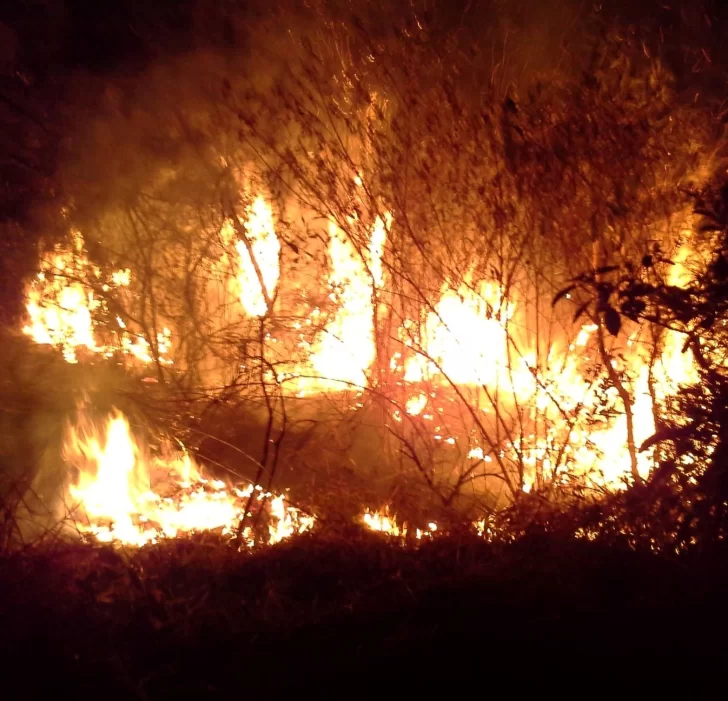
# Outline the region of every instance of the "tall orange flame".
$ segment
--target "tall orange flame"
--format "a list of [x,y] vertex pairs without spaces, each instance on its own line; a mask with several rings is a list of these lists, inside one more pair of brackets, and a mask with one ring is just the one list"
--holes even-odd
[[[275,542],[312,528],[315,519],[290,505],[282,495],[274,495],[257,486],[231,487],[219,480],[206,479],[187,452],[171,458],[153,460],[145,457],[132,435],[127,419],[116,411],[101,429],[85,415],[76,426],[70,427],[64,446],[64,459],[78,474],[69,486],[74,520],[80,530],[102,542],[115,542],[137,546],[182,534],[213,530],[232,536],[236,534],[250,496],[256,492],[258,506],[264,503],[267,514],[269,542]],[[255,543],[249,527],[243,533],[244,540],[249,546]],[[153,485],[151,480],[156,475],[160,483]]]
[[[521,490],[539,489],[539,480],[560,479],[554,453],[559,452],[574,472],[601,486],[621,487],[629,473],[630,458],[626,443],[626,413],[614,386],[599,394],[593,378],[586,378],[585,366],[598,358],[595,339],[600,330],[594,323],[581,326],[570,343],[563,338],[551,345],[545,359],[531,339],[514,338],[526,324],[525,304],[493,280],[478,280],[472,271],[459,278],[462,282],[445,281],[431,307],[423,311],[419,319],[405,319],[398,331],[399,348],[388,361],[402,391],[391,416],[397,421],[430,422],[432,439],[443,447],[467,440],[468,460],[487,460],[497,455],[518,467]],[[385,270],[387,241],[393,222],[391,214],[376,218],[368,232],[353,214],[348,235],[330,222],[328,246],[330,273],[324,284],[334,308],[323,333],[311,344],[301,346],[304,357],[295,360],[287,379],[298,379],[295,389],[309,393],[366,388],[378,353],[378,324],[390,299]],[[28,323],[24,329],[35,341],[60,347],[69,362],[76,362],[78,348],[109,356],[118,351],[141,362],[172,363],[173,331],[165,326],[153,343],[142,334],[129,332],[123,319],[117,317],[117,343],[102,339],[96,320],[104,304],[97,291],[110,294],[133,283],[133,270],[117,270],[105,280],[86,255],[81,235],[76,233],[70,246],[60,247],[41,260],[41,270],[28,289]],[[280,283],[280,250],[272,207],[259,195],[246,211],[246,241],[239,241],[230,222],[223,226],[223,238],[237,254],[233,279],[241,310],[249,317],[264,317]],[[691,354],[681,352],[681,339],[671,331],[663,335],[660,362],[653,363],[633,337],[613,360],[625,374],[634,422],[634,439],[638,445],[654,431],[653,395],[659,404],[682,384],[698,379]],[[115,532],[137,531],[140,514],[163,525],[159,533],[185,530],[188,515],[179,520],[160,505],[164,500],[147,498],[135,487],[140,458],[115,448],[107,456],[105,444],[88,439],[85,448],[92,463],[107,464],[113,457],[123,461],[112,473],[118,481],[124,475],[133,488],[125,502],[98,506],[104,493],[105,471],[97,470],[93,489],[87,475],[75,487],[90,517],[101,511],[113,519]],[[498,401],[509,411],[516,406],[526,428],[508,442],[488,445],[483,436],[449,436],[443,423],[432,419],[441,411],[431,387],[442,393],[448,387],[472,389],[473,409],[483,415],[494,408],[481,399],[497,390]],[[186,514],[203,513],[205,502],[215,503],[224,524],[231,520],[230,492],[198,479],[204,496],[186,495]],[[690,247],[682,247],[670,276],[670,284],[686,284]],[[108,441],[126,441],[118,418],[108,426]],[[649,454],[639,455],[639,472],[646,476],[652,466]],[[606,400],[612,413],[595,418],[596,409]],[[553,447],[560,441],[568,443],[560,452]],[[309,316],[321,317],[324,313],[314,308]]]

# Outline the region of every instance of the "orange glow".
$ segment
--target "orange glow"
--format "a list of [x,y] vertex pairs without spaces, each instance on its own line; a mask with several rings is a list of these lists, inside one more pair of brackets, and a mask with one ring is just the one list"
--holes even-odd
[[[280,276],[280,243],[276,235],[272,209],[262,196],[258,196],[247,209],[247,217],[244,225],[255,263],[244,241],[237,240],[235,246],[239,256],[239,272],[237,276],[241,304],[248,315],[262,317],[268,312],[266,296],[271,299],[274,295]],[[232,224],[226,221],[222,234],[223,239],[234,239],[235,233]],[[265,296],[261,285],[261,277],[265,291]]]
[[[152,459],[145,456],[133,438],[127,419],[117,411],[100,428],[83,414],[77,425],[69,427],[63,450],[65,462],[78,473],[69,486],[73,519],[78,530],[102,542],[114,542],[138,546],[179,535],[203,531],[216,530],[231,537],[235,535],[249,497],[256,490],[256,504],[264,503],[268,518],[269,543],[276,542],[311,528],[316,520],[290,505],[282,495],[274,495],[257,486],[232,487],[219,480],[206,479],[188,454],[183,452],[166,459]],[[254,544],[253,535],[248,527],[243,533],[243,541],[250,546]]]
[[[590,486],[621,488],[628,484],[630,472],[626,414],[620,393],[606,381],[598,341],[603,330],[590,321],[577,328],[559,329],[546,348],[529,336],[529,303],[515,285],[506,290],[497,281],[477,278],[478,264],[456,279],[430,281],[435,291],[432,304],[393,324],[393,286],[385,265],[393,217],[388,212],[366,227],[352,214],[347,233],[329,221],[327,247],[330,273],[315,292],[328,292],[330,305],[307,309],[295,322],[295,333],[307,326],[321,331],[306,341],[279,341],[273,329],[264,341],[286,352],[274,379],[289,381],[299,396],[336,391],[363,392],[387,366],[394,379],[391,418],[403,427],[414,424],[444,452],[465,446],[462,461],[482,460],[513,471],[514,490],[537,491],[548,483],[575,477]],[[40,272],[28,287],[28,323],[23,330],[37,342],[57,346],[69,362],[77,362],[79,350],[110,356],[117,352],[144,365],[156,360],[170,367],[176,330],[164,325],[153,340],[131,330],[120,316],[113,329],[102,328],[100,317],[109,316],[104,297],[134,284],[134,271],[122,268],[105,277],[89,262],[80,233],[67,245],[42,258]],[[676,391],[679,384],[698,380],[691,353],[682,353],[682,338],[674,332],[663,333],[658,362],[650,362],[651,345],[624,332],[608,350],[629,394],[637,447],[655,430],[651,382],[658,405]],[[262,317],[272,312],[267,306],[281,283],[281,250],[272,206],[259,195],[246,211],[246,242],[239,240],[232,222],[225,222],[220,234],[235,260],[223,283],[234,288],[241,309],[247,317]],[[136,455],[133,469],[119,467],[134,487],[131,505],[103,507],[106,517],[114,516],[114,530],[137,528],[143,502],[146,518],[160,524],[157,533],[185,531],[187,523],[213,523],[212,502],[226,524],[234,514],[236,494],[201,480],[202,492],[182,496],[168,514],[161,500],[137,494],[139,459]],[[475,428],[444,425],[449,405],[467,402],[483,423]],[[685,285],[690,248],[683,245],[669,274],[670,285]],[[101,486],[91,488],[79,483],[87,514],[95,518]],[[388,515],[369,513],[367,526],[396,529]],[[639,474],[647,477],[653,460],[647,452],[637,456]],[[108,460],[99,441],[93,462]],[[500,438],[491,440],[485,435],[496,424]],[[109,439],[119,440],[116,427],[109,426]],[[269,507],[273,512],[281,506],[274,498]]]
[[328,324],[318,343],[313,349],[309,359],[314,371],[321,377],[320,388],[345,389],[352,386],[365,388],[368,384],[366,374],[376,356],[374,336],[374,297],[376,289],[382,285],[384,277],[382,263],[387,231],[391,223],[391,216],[387,214],[386,221],[377,216],[371,233],[367,256],[363,259],[349,238],[333,222],[329,222],[329,255],[331,266],[329,281],[331,288],[330,298],[336,307],[333,318]]

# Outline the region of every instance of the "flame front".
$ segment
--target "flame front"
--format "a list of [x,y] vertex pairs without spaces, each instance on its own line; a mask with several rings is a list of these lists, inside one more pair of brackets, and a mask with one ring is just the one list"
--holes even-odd
[[[527,492],[570,476],[586,477],[588,484],[619,489],[628,482],[631,455],[627,443],[627,413],[631,414],[634,443],[637,447],[655,431],[655,412],[679,384],[697,380],[694,362],[675,332],[665,332],[657,346],[641,342],[637,332],[607,351],[612,367],[621,375],[629,397],[628,407],[615,386],[603,386],[607,367],[596,342],[605,331],[591,321],[576,329],[562,328],[545,349],[528,334],[528,294],[478,275],[478,261],[462,274],[436,281],[432,299],[410,295],[418,308],[394,322],[394,286],[385,269],[393,217],[388,213],[366,225],[353,213],[341,227],[329,221],[327,248],[329,264],[328,280],[320,281],[331,302],[331,309],[306,308],[289,330],[295,338],[288,346],[283,322],[265,337],[265,343],[280,343],[286,354],[274,379],[290,382],[300,396],[352,389],[359,394],[388,370],[394,378],[391,417],[405,429],[407,421],[443,449],[466,447],[462,461],[469,470],[473,461],[494,462],[515,474],[516,489]],[[134,282],[134,272],[124,268],[105,276],[88,261],[81,235],[76,233],[71,246],[61,247],[41,260],[41,271],[28,289],[28,323],[24,330],[37,342],[59,346],[69,362],[75,362],[78,348],[109,356],[118,351],[139,362],[171,365],[176,329],[160,324],[153,343],[144,334],[131,331],[119,315],[111,338],[98,319],[109,314],[104,297],[123,292]],[[112,519],[114,533],[106,536],[133,539],[128,532],[167,534],[205,528],[228,528],[237,519],[240,495],[198,477],[173,504],[138,484],[145,473],[139,455],[111,449],[97,437],[75,450],[96,465],[93,481],[84,475],[74,489],[90,519]],[[273,208],[259,195],[245,211],[244,234],[228,220],[220,232],[229,265],[224,284],[235,291],[240,316],[250,319],[274,314],[270,306],[280,283],[281,245],[276,235]],[[116,480],[126,479],[131,490],[119,504],[102,504],[102,493],[119,494],[118,484],[108,490],[101,485],[112,483],[103,468],[113,457],[124,462],[113,470]],[[447,425],[448,408],[454,402],[469,403],[468,411],[477,416],[478,427]],[[673,285],[685,284],[689,279],[685,264],[692,251],[687,244],[680,249],[668,281]],[[644,478],[653,463],[648,453],[637,455],[637,469]],[[109,427],[107,441],[124,441],[118,417]],[[307,342],[298,332],[307,325],[317,335]],[[138,530],[141,517],[156,526]],[[273,512],[281,506],[267,497]],[[595,377],[589,366],[602,365]]]
[[[271,494],[258,486],[231,487],[219,480],[207,480],[186,452],[169,459],[146,459],[132,435],[128,420],[116,411],[101,430],[86,417],[69,429],[63,452],[65,460],[78,474],[69,486],[72,516],[79,530],[103,542],[115,542],[137,546],[182,534],[214,530],[230,536],[236,535],[251,496],[255,496],[256,507],[265,509],[268,526],[268,542],[276,542],[311,528],[315,520],[289,504],[284,496]],[[256,540],[248,525],[241,534],[245,543],[252,546]]]

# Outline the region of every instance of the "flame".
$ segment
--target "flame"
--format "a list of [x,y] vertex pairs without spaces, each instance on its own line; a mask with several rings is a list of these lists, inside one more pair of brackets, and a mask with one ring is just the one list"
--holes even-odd
[[374,318],[376,290],[384,283],[382,260],[387,232],[391,223],[391,215],[387,214],[384,219],[377,217],[371,232],[367,255],[363,258],[356,249],[350,238],[333,223],[329,222],[329,255],[331,266],[329,281],[331,288],[330,299],[336,306],[334,317],[327,325],[318,345],[310,355],[310,363],[323,380],[320,386],[332,389],[344,389],[348,386],[367,387],[367,372],[376,357]]
[[384,273],[382,261],[387,237],[387,233],[391,226],[392,221],[392,217],[391,213],[386,213],[384,220],[379,216],[376,217],[374,225],[372,229],[368,252],[369,252],[369,264],[371,279],[376,288],[381,288],[384,284]]
[[58,292],[56,306],[50,307],[45,305],[41,294],[37,289],[30,292],[27,308],[30,319],[29,324],[24,327],[24,332],[29,335],[38,343],[61,347],[65,359],[70,363],[77,363],[76,348],[82,346],[93,352],[97,348],[94,336],[91,312],[93,305],[93,296],[86,292],[80,284],[73,283]]
[[[240,268],[237,278],[240,289],[240,301],[246,313],[251,316],[263,317],[269,310],[265,298],[272,299],[280,277],[280,243],[275,233],[273,211],[260,194],[247,209],[247,216],[244,226],[253,258],[245,242],[238,240],[236,244]],[[232,236],[232,223],[226,222],[224,226],[226,231],[223,238]],[[265,296],[261,285],[261,278],[265,291]]]
[[[656,369],[659,398],[663,400],[669,395],[674,393],[680,384],[695,384],[699,378],[696,365],[692,351],[688,350],[683,351],[684,339],[680,334],[669,329],[665,334],[664,343],[659,365]],[[692,250],[688,244],[683,244],[678,250],[668,276],[668,284],[678,287],[685,288],[691,280],[691,274],[687,266],[687,261],[692,257]]]
[[74,449],[85,458],[97,464],[97,474],[81,473],[77,484],[71,487],[71,496],[83,503],[86,513],[92,518],[104,517],[112,522],[119,539],[128,542],[136,538],[136,531],[132,519],[135,509],[133,493],[140,490],[139,477],[136,473],[137,457],[136,447],[131,440],[127,422],[122,416],[116,415],[109,420],[106,439],[102,444],[96,436],[88,436],[86,441],[81,440],[76,433],[72,432],[70,443],[66,448],[66,456],[71,455]]
[[[206,479],[186,451],[168,459],[151,459],[145,456],[134,439],[128,421],[120,412],[116,411],[108,419],[102,429],[83,414],[77,426],[69,427],[63,451],[65,461],[77,471],[78,475],[69,486],[75,523],[80,531],[102,542],[114,542],[137,546],[184,534],[213,530],[232,536],[236,534],[250,496],[256,491],[256,504],[264,506],[268,522],[269,542],[274,543],[311,528],[315,520],[289,504],[284,496],[271,494],[259,486],[229,487],[222,481]],[[242,534],[247,545],[255,545],[249,526]]]
[[428,398],[425,393],[420,393],[409,398],[406,403],[406,412],[410,415],[416,416],[421,413],[427,404]]
[[415,539],[420,540],[424,538],[431,538],[438,530],[438,525],[435,521],[430,521],[425,529],[415,528],[413,533],[411,528],[406,522],[399,524],[395,516],[390,515],[390,509],[387,505],[384,509],[375,511],[366,510],[361,517],[361,522],[370,530],[391,536],[405,538],[408,534],[414,535]]
[[83,238],[79,232],[72,232],[70,245],[58,245],[52,253],[47,254],[42,258],[38,274],[30,284],[27,293],[28,301],[26,307],[30,319],[22,330],[38,343],[52,345],[61,349],[66,360],[70,363],[77,363],[76,349],[83,347],[92,352],[98,352],[92,313],[102,305],[94,293],[84,282],[90,271],[90,264],[83,251]]
[[[605,395],[612,408],[613,417],[595,422],[589,419],[605,399],[597,393],[597,385],[583,376],[582,367],[596,352],[593,339],[598,325],[584,324],[572,342],[560,350],[556,343],[551,344],[546,364],[536,368],[536,353],[515,337],[512,326],[523,326],[515,299],[506,300],[502,288],[493,282],[483,281],[477,285],[463,283],[456,289],[446,283],[433,312],[428,313],[421,329],[408,319],[399,331],[404,345],[417,351],[400,366],[400,353],[391,359],[391,368],[402,368],[404,383],[415,385],[426,380],[441,385],[481,387],[492,391],[505,388],[508,393],[499,393],[498,400],[502,407],[517,402],[526,406],[533,419],[547,425],[538,433],[528,433],[499,448],[503,459],[521,467],[521,490],[528,493],[537,486],[537,472],[546,480],[557,478],[551,457],[560,441],[569,440],[562,453],[568,460],[572,474],[586,476],[589,484],[619,489],[627,486],[631,456],[627,443],[627,415],[616,387],[610,387]],[[671,331],[665,335],[659,363],[651,364],[644,350],[636,348],[630,337],[623,357],[632,379],[626,380],[631,396],[629,411],[632,415],[634,441],[637,448],[655,432],[655,409],[650,391],[652,381],[656,398],[660,402],[677,390],[678,385],[696,381],[697,375],[692,356],[681,352],[682,340],[679,334]],[[684,284],[688,278],[683,264],[690,256],[690,248],[682,247],[671,275],[670,284]],[[415,392],[406,401],[407,414],[419,416],[429,398],[423,392]],[[637,452],[638,473],[645,479],[653,466],[651,454]],[[468,459],[492,460],[482,446],[475,445],[468,453]],[[572,424],[563,417],[563,411],[576,418]],[[441,433],[435,433],[433,440],[443,440]],[[443,442],[454,443],[453,436]]]
[[[560,336],[545,351],[526,336],[528,303],[494,280],[477,279],[474,269],[442,283],[431,307],[404,319],[397,330],[398,350],[384,358],[402,391],[393,403],[392,419],[404,426],[403,411],[411,422],[428,422],[428,435],[443,451],[456,443],[469,446],[466,460],[501,461],[517,471],[516,487],[526,492],[540,489],[546,482],[564,479],[564,469],[594,485],[616,488],[624,486],[630,467],[625,406],[614,386],[601,392],[587,366],[601,363],[596,342],[599,327],[591,322]],[[330,268],[327,285],[332,312],[308,308],[304,324],[314,329],[312,320],[321,319],[324,330],[312,341],[296,345],[302,354],[275,374],[277,380],[293,380],[298,394],[367,388],[378,353],[382,353],[382,322],[391,306],[384,261],[393,216],[387,212],[365,228],[356,214],[349,217],[347,233],[330,221],[328,244]],[[100,320],[108,311],[103,298],[133,284],[133,270],[121,269],[105,277],[88,260],[80,232],[65,246],[42,258],[40,272],[28,287],[28,323],[24,330],[37,342],[58,346],[69,362],[77,362],[78,348],[106,356],[118,351],[138,362],[171,364],[173,330],[166,326],[151,339],[127,327],[129,321],[117,316],[112,339]],[[677,390],[678,385],[698,380],[692,354],[683,352],[681,335],[669,330],[662,335],[659,361],[650,358],[651,348],[634,335],[613,348],[614,363],[628,390],[637,447],[654,432],[656,407]],[[281,247],[276,235],[273,208],[259,195],[246,210],[245,241],[239,240],[232,222],[224,223],[220,236],[236,255],[234,273],[226,277],[224,285],[233,284],[244,314],[259,318],[271,312],[267,305],[279,287]],[[138,529],[138,518],[154,519],[157,534],[185,531],[187,521],[207,523],[201,515],[209,503],[215,503],[224,524],[233,519],[237,495],[198,478],[196,483],[201,492],[189,492],[165,512],[164,501],[132,492],[132,510],[126,503],[126,521],[111,505],[102,509],[117,531]],[[508,439],[488,445],[483,436],[464,435],[445,425],[443,402],[455,401],[453,388],[474,390],[466,396],[480,416],[499,411],[519,417],[523,424]],[[681,286],[689,281],[687,262],[693,253],[687,244],[679,250],[668,283]],[[96,519],[97,493],[92,490],[83,500],[88,515]],[[653,465],[650,454],[638,454],[638,471],[646,477]],[[135,454],[132,470],[124,472],[132,485],[136,485],[141,457]],[[98,441],[95,462],[109,460]],[[383,526],[384,516],[374,511],[368,519]],[[280,509],[280,503],[269,497],[271,515]],[[270,332],[265,343],[280,343]],[[84,480],[75,487],[85,494]],[[596,415],[606,402],[609,411]],[[298,320],[293,328],[299,332],[303,324]],[[285,523],[285,513],[275,523]]]
[[[143,334],[131,332],[121,317],[116,317],[117,329],[105,329],[106,343],[100,339],[101,324],[98,320],[108,309],[103,296],[130,286],[132,278],[129,268],[113,271],[107,279],[103,278],[100,270],[91,264],[86,254],[83,235],[76,231],[71,234],[70,245],[57,245],[52,253],[44,255],[40,262],[40,270],[26,290],[28,321],[22,331],[39,344],[51,345],[60,349],[66,362],[78,363],[78,350],[82,348],[88,352],[109,357],[118,352],[146,363],[152,362],[149,343]],[[167,356],[171,349],[171,331],[167,327],[157,335],[159,363],[171,365],[173,361]]]
[[[492,386],[497,383],[504,368],[504,361],[507,357],[507,337],[505,325],[513,313],[513,305],[504,305],[500,291],[495,285],[483,282],[476,291],[464,283],[456,291],[448,288],[444,290],[434,312],[430,313],[427,318],[425,347],[428,355],[436,360],[442,372],[455,384]],[[505,312],[502,319],[498,314],[499,310]]]
[[412,321],[406,321],[399,334],[405,345],[416,349],[416,354],[408,357],[404,364],[404,381],[410,383],[417,383],[427,379],[439,379],[441,383],[461,385],[495,387],[505,382],[513,386],[519,394],[528,396],[534,389],[533,379],[528,367],[528,357],[514,361],[509,346],[508,324],[515,314],[515,302],[505,300],[502,289],[494,283],[482,280],[476,287],[465,282],[455,289],[448,283],[444,285],[434,310],[428,313],[422,329],[417,329]]

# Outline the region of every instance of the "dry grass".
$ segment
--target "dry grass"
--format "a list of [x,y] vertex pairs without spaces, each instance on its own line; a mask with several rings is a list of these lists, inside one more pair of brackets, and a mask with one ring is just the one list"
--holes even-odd
[[347,695],[353,682],[374,684],[391,677],[406,679],[462,678],[463,669],[485,669],[494,661],[535,669],[560,655],[589,664],[578,673],[598,673],[638,654],[641,662],[688,649],[691,655],[717,653],[721,629],[728,619],[722,592],[728,580],[723,558],[669,560],[612,546],[548,537],[530,537],[506,546],[463,537],[437,540],[415,549],[355,529],[347,532],[319,532],[252,554],[234,552],[229,545],[211,536],[169,542],[135,551],[72,544],[8,557],[1,564],[0,625],[14,671],[5,681],[32,694],[26,664],[42,670],[53,685],[115,698],[228,698],[233,691],[266,692],[277,698],[295,689]]

